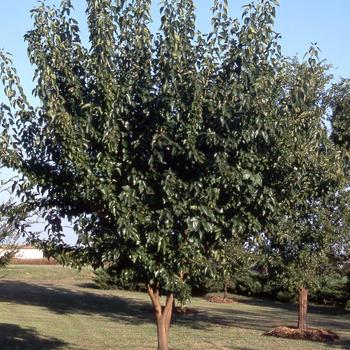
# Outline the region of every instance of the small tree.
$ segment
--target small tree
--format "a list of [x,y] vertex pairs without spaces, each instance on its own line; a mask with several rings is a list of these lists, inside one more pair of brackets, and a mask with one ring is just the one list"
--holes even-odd
[[13,205],[8,202],[1,205],[0,208],[1,215],[0,216],[0,241],[2,246],[1,249],[0,263],[0,267],[6,266],[15,255],[18,251],[18,242],[19,234],[15,224],[14,225],[13,221],[8,217],[12,215],[10,211],[13,213]]
[[289,116],[284,120],[290,132],[281,134],[278,142],[282,142],[276,153],[280,159],[272,173],[276,180],[273,184],[279,209],[276,213],[275,220],[270,221],[271,225],[263,235],[264,247],[271,279],[278,281],[277,284],[299,292],[299,315],[298,326],[300,330],[306,329],[307,289],[316,286],[320,275],[330,266],[335,246],[343,244],[347,238],[348,225],[345,219],[347,212],[345,184],[341,156],[329,138],[323,122],[329,106],[329,93],[326,88],[328,82],[327,67],[317,61],[317,51],[311,47],[308,63],[291,62],[290,70],[285,76],[285,89],[286,93],[284,98]]
[[1,188],[0,192],[3,201],[0,205],[0,242],[1,246],[0,267],[3,267],[7,265],[19,250],[19,246],[18,242],[26,228],[28,227],[29,223],[28,218],[30,215],[26,204],[17,202],[10,196],[11,190],[11,185],[14,186],[14,179],[10,179],[6,181],[1,181]]
[[349,129],[350,125],[350,79],[342,79],[340,82],[333,84],[330,93],[328,97],[328,102],[331,109],[329,119],[331,123],[331,138],[336,145],[348,150],[350,149]]
[[212,268],[214,269],[216,278],[215,282],[217,285],[222,287],[223,293],[223,301],[227,301],[228,288],[234,286],[237,277],[252,269],[254,265],[254,253],[250,249],[250,247],[239,239],[239,237],[233,237],[228,241],[223,243],[223,245],[219,252],[216,252],[212,258]]

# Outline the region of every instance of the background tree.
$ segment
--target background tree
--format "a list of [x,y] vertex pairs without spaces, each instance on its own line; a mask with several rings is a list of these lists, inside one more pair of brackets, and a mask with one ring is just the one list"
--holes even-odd
[[13,203],[8,201],[0,205],[0,240],[1,248],[0,263],[0,267],[6,266],[19,250],[18,245],[18,240],[21,235],[16,223],[10,218],[14,216],[16,210],[18,211],[19,207],[15,209]]
[[331,138],[335,144],[349,150],[350,146],[349,133],[350,97],[350,83],[349,79],[342,79],[340,82],[333,84],[329,97],[328,101],[331,109],[329,118],[331,123]]
[[238,278],[243,276],[247,273],[254,267],[255,260],[255,253],[251,251],[249,246],[246,246],[244,242],[241,241],[239,237],[232,237],[229,241],[223,242],[223,246],[218,253],[213,255],[212,261],[213,265],[212,268],[214,269],[216,278],[211,282],[215,284],[217,290],[223,290],[223,302],[227,302],[228,290],[233,288],[237,282]]
[[[15,200],[11,195],[12,189],[15,185],[15,177],[5,180],[0,181],[0,249],[0,267],[6,266],[16,254],[19,250],[19,243],[22,238],[23,242],[23,232],[30,226],[30,222],[29,218],[31,215],[26,204]],[[12,155],[7,154],[5,150],[0,150],[0,157],[9,157]],[[2,167],[3,171],[4,167]]]
[[275,179],[274,184],[276,198],[279,208],[273,221],[263,236],[266,258],[271,280],[292,290],[299,289],[299,329],[303,331],[306,327],[307,289],[316,287],[321,275],[332,266],[334,247],[342,245],[348,237],[348,223],[344,219],[348,210],[346,202],[347,196],[341,156],[328,136],[324,121],[328,107],[327,84],[329,80],[326,66],[321,62],[317,62],[317,51],[311,47],[310,56],[307,63],[292,62],[286,75],[285,92],[281,105],[286,105],[285,116],[282,120],[289,132],[280,133],[277,155],[279,159],[271,174]]

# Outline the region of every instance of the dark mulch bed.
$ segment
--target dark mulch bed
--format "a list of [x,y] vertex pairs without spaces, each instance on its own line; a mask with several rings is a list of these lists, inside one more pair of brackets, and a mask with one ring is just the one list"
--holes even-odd
[[227,297],[225,298],[222,296],[210,296],[212,297],[208,297],[207,300],[208,301],[212,303],[219,303],[228,304],[237,303],[237,301],[232,298]]
[[[173,309],[173,314],[180,315],[178,316],[185,315],[197,314],[199,312],[195,309],[186,307],[175,306]],[[148,305],[145,308],[146,311],[150,313],[154,313],[154,309]],[[164,306],[162,306],[162,311],[164,308]]]
[[180,315],[184,315],[193,314],[197,312],[193,309],[186,307],[182,307],[176,306],[173,310],[174,313]]
[[323,342],[333,342],[339,340],[339,336],[335,333],[327,329],[306,328],[303,332],[296,328],[286,327],[281,326],[273,329],[270,331],[263,334],[269,336],[281,337],[282,338],[297,339],[314,341]]

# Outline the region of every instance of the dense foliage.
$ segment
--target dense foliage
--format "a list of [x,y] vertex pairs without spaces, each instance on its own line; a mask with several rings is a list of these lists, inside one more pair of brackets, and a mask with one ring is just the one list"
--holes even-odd
[[[29,105],[7,57],[3,53],[2,76],[6,84],[5,91],[11,102],[9,106],[2,105],[3,139],[18,157],[12,165],[24,175],[18,188],[20,193],[40,207],[50,225],[52,247],[68,248],[61,242],[61,217],[73,220],[79,237],[75,258],[77,263],[91,262],[94,266],[111,265],[122,274],[171,291],[194,271],[205,270],[207,258],[220,250],[233,231],[247,238],[260,231],[274,209],[269,184],[267,156],[272,123],[282,109],[271,96],[281,93],[278,82],[281,69],[276,35],[272,29],[274,9],[270,0],[247,6],[242,24],[228,19],[226,3],[215,2],[212,33],[208,36],[195,32],[194,6],[191,1],[181,3],[164,1],[161,30],[154,38],[148,30],[150,1],[122,2],[115,6],[109,1],[88,1],[87,11],[91,49],[84,48],[79,36],[77,23],[70,17],[71,3],[63,0],[60,8],[49,9],[43,4],[32,11],[35,28],[26,35],[30,60],[36,67],[35,75],[37,86],[34,92],[41,102],[37,109]],[[17,124],[12,134],[7,131],[12,122]]]

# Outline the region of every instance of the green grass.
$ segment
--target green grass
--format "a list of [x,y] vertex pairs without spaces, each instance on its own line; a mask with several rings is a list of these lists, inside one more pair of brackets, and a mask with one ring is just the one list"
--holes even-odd
[[[69,349],[73,350],[130,349],[148,350],[156,348],[156,330],[147,294],[122,291],[104,291],[92,288],[91,280],[92,272],[86,269],[80,272],[58,266],[10,266],[1,272],[0,289],[0,350]],[[280,339],[263,336],[262,333],[278,325],[294,325],[296,320],[296,305],[238,297],[240,302],[235,304],[212,304],[200,298],[194,298],[189,306],[196,312],[185,316],[175,316],[170,332],[170,350],[196,349],[205,350],[223,349],[242,350],[307,350],[350,349],[350,314],[340,309],[320,307],[310,307],[309,326],[330,328],[342,337],[338,344],[324,344],[301,341]]]

